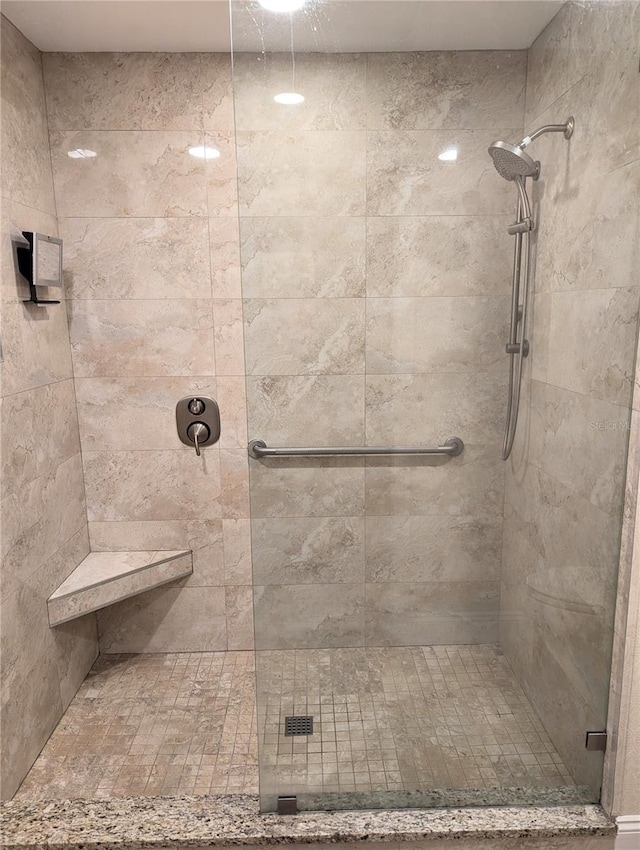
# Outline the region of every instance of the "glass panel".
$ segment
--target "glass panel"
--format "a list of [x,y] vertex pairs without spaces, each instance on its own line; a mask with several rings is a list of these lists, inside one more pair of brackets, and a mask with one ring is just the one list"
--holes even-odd
[[[272,457],[250,462],[261,805],[274,811],[279,796],[296,795],[299,809],[585,802],[598,800],[603,754],[585,750],[585,731],[604,729],[638,303],[632,254],[637,243],[637,78],[634,47],[640,27],[636,4],[566,5],[554,19],[549,4],[509,4],[515,27],[509,34],[497,19],[480,41],[481,17],[465,17],[460,3],[315,2],[289,13],[231,0],[249,436],[270,446],[436,446],[457,435],[466,443],[461,456],[352,458]],[[511,367],[518,363],[518,301],[528,307],[518,428],[510,459],[501,458]],[[540,179],[525,181],[534,214],[505,170],[516,165],[533,175],[540,160]],[[574,114],[576,133],[551,132],[517,147],[539,125],[563,123]],[[520,298],[512,304],[513,252],[522,243]],[[487,148],[498,138],[512,155],[493,165]],[[525,300],[526,247],[532,218],[530,294]],[[287,717],[306,734],[287,735]]]

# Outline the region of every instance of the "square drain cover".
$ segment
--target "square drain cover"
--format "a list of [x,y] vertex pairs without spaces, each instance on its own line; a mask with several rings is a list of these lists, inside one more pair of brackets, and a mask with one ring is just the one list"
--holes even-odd
[[313,734],[313,716],[289,716],[285,718],[285,727],[284,736],[294,736],[309,735]]

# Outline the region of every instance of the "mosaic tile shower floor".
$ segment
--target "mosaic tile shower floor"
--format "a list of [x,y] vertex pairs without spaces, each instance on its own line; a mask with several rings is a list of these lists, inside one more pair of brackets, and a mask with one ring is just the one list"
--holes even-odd
[[[282,791],[284,785],[310,794],[414,791],[420,789],[537,789],[541,794],[578,791],[507,663],[494,647],[484,646],[421,647],[275,651],[258,654],[261,724],[264,729],[263,777],[277,777],[264,784]],[[243,793],[258,792],[257,726],[255,704],[254,655],[250,651],[181,654],[100,656],[16,795],[17,800]],[[293,714],[314,715],[313,736],[284,737],[284,717]]]

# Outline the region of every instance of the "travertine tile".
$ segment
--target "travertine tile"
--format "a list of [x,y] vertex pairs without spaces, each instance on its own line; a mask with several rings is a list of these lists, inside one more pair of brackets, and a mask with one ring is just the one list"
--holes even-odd
[[144,378],[90,377],[76,379],[76,388],[82,445],[84,450],[149,450],[178,449],[182,447],[177,431],[175,410],[177,402],[184,397],[193,395],[217,398],[216,378],[194,378],[148,377]]
[[488,581],[483,578],[476,581],[451,581],[403,583],[368,583],[366,601],[366,639],[368,645],[409,645],[458,643],[465,644],[491,643],[497,640],[498,626],[499,586],[497,581]]
[[204,449],[199,459],[185,446],[183,451],[85,451],[83,457],[89,521],[124,521],[134,517],[139,521],[148,520],[213,519],[221,516],[220,460],[217,449]]
[[148,552],[137,551],[109,553],[105,552],[91,552],[73,572],[48,598],[47,605],[50,625],[55,626],[118,602],[190,574],[193,569],[191,552],[168,551]]
[[264,519],[252,519],[251,526],[253,553],[253,581],[259,585],[318,584],[351,583],[364,580],[365,552],[365,531],[364,520],[360,517],[344,517],[282,518],[272,517]]
[[222,516],[227,519],[250,518],[250,507],[248,458],[246,449],[224,449],[220,448],[220,480],[221,490],[220,501],[222,509]]
[[[581,155],[578,136],[567,159],[559,147],[559,139],[548,145],[545,154],[545,170],[537,192],[540,209],[536,257],[536,292],[569,290],[575,291],[636,286],[637,248],[635,236],[637,199],[640,189],[640,161],[609,171],[608,153],[604,150],[594,151],[591,137],[583,141],[582,166],[577,158]],[[596,173],[599,167],[605,173]]]
[[83,218],[61,219],[60,234],[65,243],[65,281],[69,298],[81,299],[156,299],[208,298],[212,295],[209,262],[202,249],[207,239],[207,220],[203,217],[185,218]]
[[253,609],[253,589],[251,585],[241,586],[232,585],[225,588],[225,607],[227,622],[227,638],[229,650],[248,650],[253,648],[254,644]]
[[[202,143],[202,134],[176,131],[105,131],[87,130],[75,132],[55,131],[51,132],[51,149],[58,214],[62,217],[131,217],[203,216],[207,214],[207,188],[205,180],[208,170],[204,162],[189,155],[188,147]],[[87,149],[96,152],[97,156],[90,158],[69,158],[68,151]]]
[[504,467],[499,447],[466,445],[464,451],[459,457],[449,459],[438,457],[419,459],[409,458],[387,461],[383,464],[371,459],[367,462],[366,477],[366,515],[371,516],[411,516],[441,514],[494,518],[500,513],[503,500]]
[[40,52],[4,17],[2,24],[2,130],[2,198],[13,199],[27,206],[55,215],[56,209],[51,174],[50,157],[48,153],[48,139],[47,118],[42,78],[42,60]]
[[367,295],[375,297],[406,296],[448,296],[503,295],[509,291],[512,266],[512,249],[506,229],[512,218],[504,215],[486,216],[446,215],[421,217],[409,216],[370,217],[367,222]]
[[224,519],[222,523],[223,531],[224,555],[224,585],[252,585],[251,537],[250,519]]
[[365,318],[364,301],[360,299],[323,298],[319,299],[249,299],[244,302],[247,371],[249,375],[335,374],[356,374],[364,372],[364,346]]
[[14,493],[20,493],[27,484],[40,476],[49,474],[61,463],[78,454],[80,449],[73,381],[66,380],[8,396],[2,400],[2,473],[1,478],[3,498]]
[[507,326],[509,310],[508,301],[506,297],[374,298],[367,305],[367,332],[366,347],[367,373],[464,372],[490,371],[505,372],[504,342],[508,334]]
[[245,357],[243,327],[243,302],[239,299],[216,299],[212,300],[215,351],[216,351],[216,375],[239,376],[245,374]]
[[344,647],[364,645],[364,584],[338,584],[304,585],[254,585],[254,609],[256,650],[325,647]]
[[[497,125],[495,130],[490,130],[372,131],[367,134],[367,212],[369,216],[466,215],[504,214],[513,202],[512,189],[487,163],[487,147],[496,138],[515,138],[520,136],[521,129],[500,129]],[[457,159],[453,161],[440,161],[437,156],[452,147],[457,148]]]
[[[41,729],[53,729],[63,712],[57,667],[53,664],[44,664],[39,663],[33,668],[22,668],[10,688],[5,680],[3,685],[1,703],[3,722],[3,734],[1,740],[2,764],[7,766],[3,778],[3,793],[7,793],[6,789],[16,789],[34,761],[41,746],[42,736]],[[7,734],[8,729],[12,730],[12,734]],[[25,712],[25,706],[29,706],[29,710]]]
[[215,132],[206,132],[204,140],[204,144],[220,152],[220,156],[206,161],[205,166],[207,197],[207,210],[210,217],[226,216],[236,218],[238,211],[238,192],[236,154],[236,147],[233,135],[229,133]]
[[[625,406],[630,406],[633,363],[633,354],[636,344],[639,291],[637,287],[623,289],[603,289],[580,292],[556,292],[552,294],[549,339],[548,382],[575,392],[589,394],[602,400]],[[616,341],[615,348],[610,344],[613,337]],[[566,356],[569,350],[574,356]]]
[[241,448],[246,449],[248,441],[247,426],[247,406],[245,380],[243,376],[223,376],[216,379],[217,394],[216,399],[220,409],[221,427],[220,448]]
[[365,218],[356,216],[347,218],[267,217],[242,218],[241,223],[242,278],[244,297],[250,298],[358,297],[364,295],[365,283]]
[[273,98],[279,93],[292,91],[292,56],[288,53],[236,53],[234,57],[234,87],[238,131],[327,130],[364,130],[366,125],[367,79],[367,58],[364,54],[326,53],[321,52],[297,53],[295,57],[295,91],[304,95],[305,101],[294,108],[276,103]]
[[[480,797],[496,804],[526,800],[539,803],[584,801],[583,790],[575,787],[545,731],[502,656],[493,646],[447,646],[437,647],[260,651],[257,656],[258,726],[256,731],[253,654],[249,652],[101,656],[19,792],[18,801],[95,796],[174,794],[191,781],[191,794],[254,792],[257,786],[257,737],[263,765],[262,786],[278,794],[294,782],[301,799],[310,802],[314,793],[330,792],[332,804],[406,805],[469,804]],[[283,717],[295,711],[315,714],[314,735],[294,739],[283,736]],[[353,797],[353,790],[370,793]]]
[[571,21],[572,40],[575,45],[575,61],[586,74],[567,96],[573,95],[576,109],[584,126],[590,130],[591,144],[596,138],[597,148],[605,154],[594,167],[612,169],[638,160],[640,156],[640,143],[636,129],[640,120],[640,101],[637,95],[637,44],[640,37],[640,7],[637,0],[618,3],[573,5]]
[[158,588],[128,599],[100,612],[98,616],[99,635],[101,651],[105,653],[184,652],[199,652],[226,649],[225,591],[223,587],[182,587],[178,588]]
[[[532,44],[528,52],[526,104],[526,123],[533,121],[545,108],[554,102],[577,82],[581,75],[581,70],[576,63],[576,46],[571,37],[572,4],[565,4],[555,17]],[[558,121],[565,120],[559,117]]]
[[[595,506],[617,518],[620,514],[624,496],[619,486],[624,477],[626,446],[629,436],[629,411],[625,408],[584,395],[545,384],[542,389],[540,426],[541,438],[540,464],[544,471],[553,476]],[[589,464],[584,463],[584,457],[589,457]]]
[[[48,673],[42,668],[52,669],[58,677],[59,690],[53,695],[54,705],[60,697],[63,711],[97,655],[95,618],[90,616],[65,627],[59,632],[49,629],[46,617],[42,616],[49,593],[88,554],[89,546],[85,525],[46,560],[38,570],[20,582],[18,590],[10,596],[3,595],[2,616],[3,624],[1,664],[4,690],[10,703],[14,696],[27,698],[22,677],[28,673],[38,679],[48,680]],[[47,720],[47,708],[43,714],[41,707],[32,719],[33,726],[29,740],[18,744],[24,753],[30,753],[30,762],[15,765],[24,774],[42,746],[43,732],[50,733],[60,716]],[[3,737],[10,737],[9,716],[3,712]],[[21,776],[12,776],[11,783],[19,781]],[[5,775],[4,779],[9,785],[9,778]]]
[[368,54],[367,79],[368,90],[367,125],[369,129],[395,129],[430,130],[445,128],[491,128],[497,126],[517,126],[522,122],[524,103],[527,51],[485,51],[435,51]]
[[[211,284],[211,293],[214,299],[238,299],[242,297],[241,253],[240,248],[239,223],[237,219],[220,215],[209,219],[210,280]],[[198,246],[198,256],[201,256],[202,246]]]
[[504,421],[504,413],[507,397],[507,376],[484,372],[461,374],[443,373],[408,375],[368,375],[366,379],[366,441],[372,445],[437,445],[454,436],[462,437],[463,441],[475,444],[485,443],[494,444],[500,442]]
[[365,194],[365,133],[350,131],[327,131],[255,132],[241,131],[237,134],[238,156],[238,184],[241,216],[359,216],[364,214]]
[[191,549],[193,557],[193,573],[188,579],[180,581],[180,585],[199,586],[220,586],[224,584],[223,522],[219,519],[209,520],[193,520],[135,521],[95,521],[89,523],[92,551],[99,552],[129,551],[135,541],[136,548]]
[[285,376],[247,377],[250,434],[253,439],[263,439],[269,445],[362,445],[364,438],[364,377],[360,375],[317,376]]
[[52,130],[173,130],[196,131],[203,129],[203,84],[200,55],[196,53],[131,52],[127,53],[46,53],[43,58],[49,125]]
[[201,53],[200,58],[200,73],[202,78],[204,127],[206,131],[226,133],[234,133],[234,110],[232,84],[232,70],[231,55],[227,53]]
[[252,518],[279,516],[285,517],[300,516],[357,516],[364,513],[364,490],[365,472],[363,462],[357,459],[340,459],[335,461],[324,459],[278,459],[250,462],[250,493]]
[[2,95],[2,203],[0,275],[2,358],[0,373],[2,399],[2,569],[0,573],[2,605],[2,798],[11,797],[36,757],[97,653],[95,618],[89,617],[57,637],[46,625],[46,597],[69,574],[88,551],[85,504],[64,290],[57,288],[44,297],[60,299],[63,303],[39,307],[22,303],[29,295],[27,284],[18,271],[16,246],[24,241],[22,230],[58,235],[45,102],[41,54],[4,16],[1,21]]
[[123,301],[85,300],[68,302],[71,339],[76,377],[107,377],[128,376],[145,377],[208,375],[215,375],[214,345],[212,332],[213,320],[210,300],[145,300]]
[[77,453],[46,474],[41,476],[5,498],[2,503],[3,531],[2,535],[3,573],[24,580],[46,561],[58,548],[81,528],[86,522],[84,493],[81,456]]
[[501,519],[484,520],[469,516],[435,516],[412,516],[367,517],[365,529],[367,552],[365,572],[367,582],[414,582],[498,580],[500,575],[502,535]]

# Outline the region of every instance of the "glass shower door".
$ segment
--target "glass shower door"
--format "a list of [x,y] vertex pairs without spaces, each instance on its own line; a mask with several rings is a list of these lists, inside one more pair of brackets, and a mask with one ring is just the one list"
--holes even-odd
[[[441,51],[407,50],[414,32],[429,25],[430,3],[318,3],[283,13],[272,4],[232,0],[233,63],[249,438],[273,447],[443,446],[454,436],[465,441],[461,455],[357,457],[270,457],[249,459],[261,805],[264,811],[276,811],[279,798],[295,797],[297,809],[573,802],[596,800],[599,792],[566,766],[560,738],[552,740],[531,700],[536,683],[516,674],[500,643],[500,628],[511,641],[511,614],[519,622],[518,604],[499,610],[506,466],[500,457],[509,368],[504,351],[510,307],[512,186],[495,174],[486,150],[493,139],[523,137],[526,50]],[[522,434],[531,424],[529,386],[523,390]],[[367,6],[375,8],[378,43],[367,29]]]

